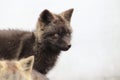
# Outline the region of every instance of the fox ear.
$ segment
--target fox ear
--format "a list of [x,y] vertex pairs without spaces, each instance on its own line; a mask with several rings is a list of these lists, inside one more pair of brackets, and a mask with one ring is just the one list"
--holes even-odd
[[22,69],[27,72],[31,72],[33,67],[34,60],[34,56],[30,56],[30,57],[23,59],[20,60],[20,64]]
[[68,21],[70,22],[72,14],[74,9],[71,9],[67,10],[61,13],[64,18]]
[[49,24],[54,18],[53,14],[48,10],[46,8],[40,15],[40,16],[39,20],[46,24]]

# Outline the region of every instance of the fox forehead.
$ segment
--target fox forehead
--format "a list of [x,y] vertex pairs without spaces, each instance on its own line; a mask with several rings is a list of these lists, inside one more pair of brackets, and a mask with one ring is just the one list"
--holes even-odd
[[2,65],[5,70],[8,71],[13,71],[14,72],[19,69],[17,66],[15,61],[2,61]]
[[54,14],[54,18],[53,23],[56,24],[65,24],[66,22],[66,20],[64,19],[65,18],[60,15]]
[[54,26],[48,27],[48,29],[47,29],[43,32],[49,34],[47,35],[51,34],[55,34],[55,33],[59,34],[63,34],[63,35],[67,34],[71,34],[72,32],[71,28],[69,27],[68,27],[61,25],[58,25]]
[[70,24],[70,23],[65,20],[65,19],[58,15],[56,15],[56,19],[54,20],[52,20],[54,21],[45,27],[48,29],[45,29],[49,31],[47,32],[53,31],[51,32],[55,32],[62,33],[60,32],[65,33],[71,33],[72,31]]

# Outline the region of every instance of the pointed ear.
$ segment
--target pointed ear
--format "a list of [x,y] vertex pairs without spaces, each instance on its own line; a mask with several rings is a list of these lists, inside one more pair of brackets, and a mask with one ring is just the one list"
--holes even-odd
[[71,9],[67,10],[61,13],[64,18],[68,21],[70,22],[72,14],[74,9]]
[[46,8],[40,15],[40,16],[39,20],[46,24],[49,24],[54,18],[53,14],[48,10]]
[[31,72],[33,67],[34,60],[34,56],[30,56],[30,57],[23,59],[20,60],[20,64],[22,69],[27,72]]

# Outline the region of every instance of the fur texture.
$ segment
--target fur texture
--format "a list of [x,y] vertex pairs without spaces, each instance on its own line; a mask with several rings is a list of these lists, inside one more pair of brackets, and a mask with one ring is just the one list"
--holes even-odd
[[16,30],[8,30],[0,31],[0,58],[8,59],[12,59],[19,58],[19,59],[27,57],[33,55],[35,56],[34,69],[43,74],[45,74],[54,66],[58,56],[60,53],[60,51],[67,51],[71,46],[70,42],[71,40],[71,36],[72,30],[70,24],[71,17],[72,15],[73,9],[69,9],[59,14],[55,14],[50,12],[49,10],[45,10],[41,13],[39,18],[38,19],[36,30],[33,32],[22,31]]
[[20,61],[14,60],[10,61],[6,60],[0,61],[0,80],[48,80],[45,76],[41,74],[34,70],[32,70],[33,66],[34,58],[34,56],[30,56],[30,57],[24,59],[18,60]]

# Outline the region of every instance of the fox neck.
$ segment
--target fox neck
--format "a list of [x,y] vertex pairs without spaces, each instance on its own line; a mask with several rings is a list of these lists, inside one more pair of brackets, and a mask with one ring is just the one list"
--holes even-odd
[[52,48],[44,42],[38,43],[37,41],[36,43],[36,47],[37,51],[36,49],[35,60],[35,64],[38,64],[34,66],[34,68],[43,74],[46,74],[49,70],[53,68],[55,64],[60,53],[60,50],[54,49]]

